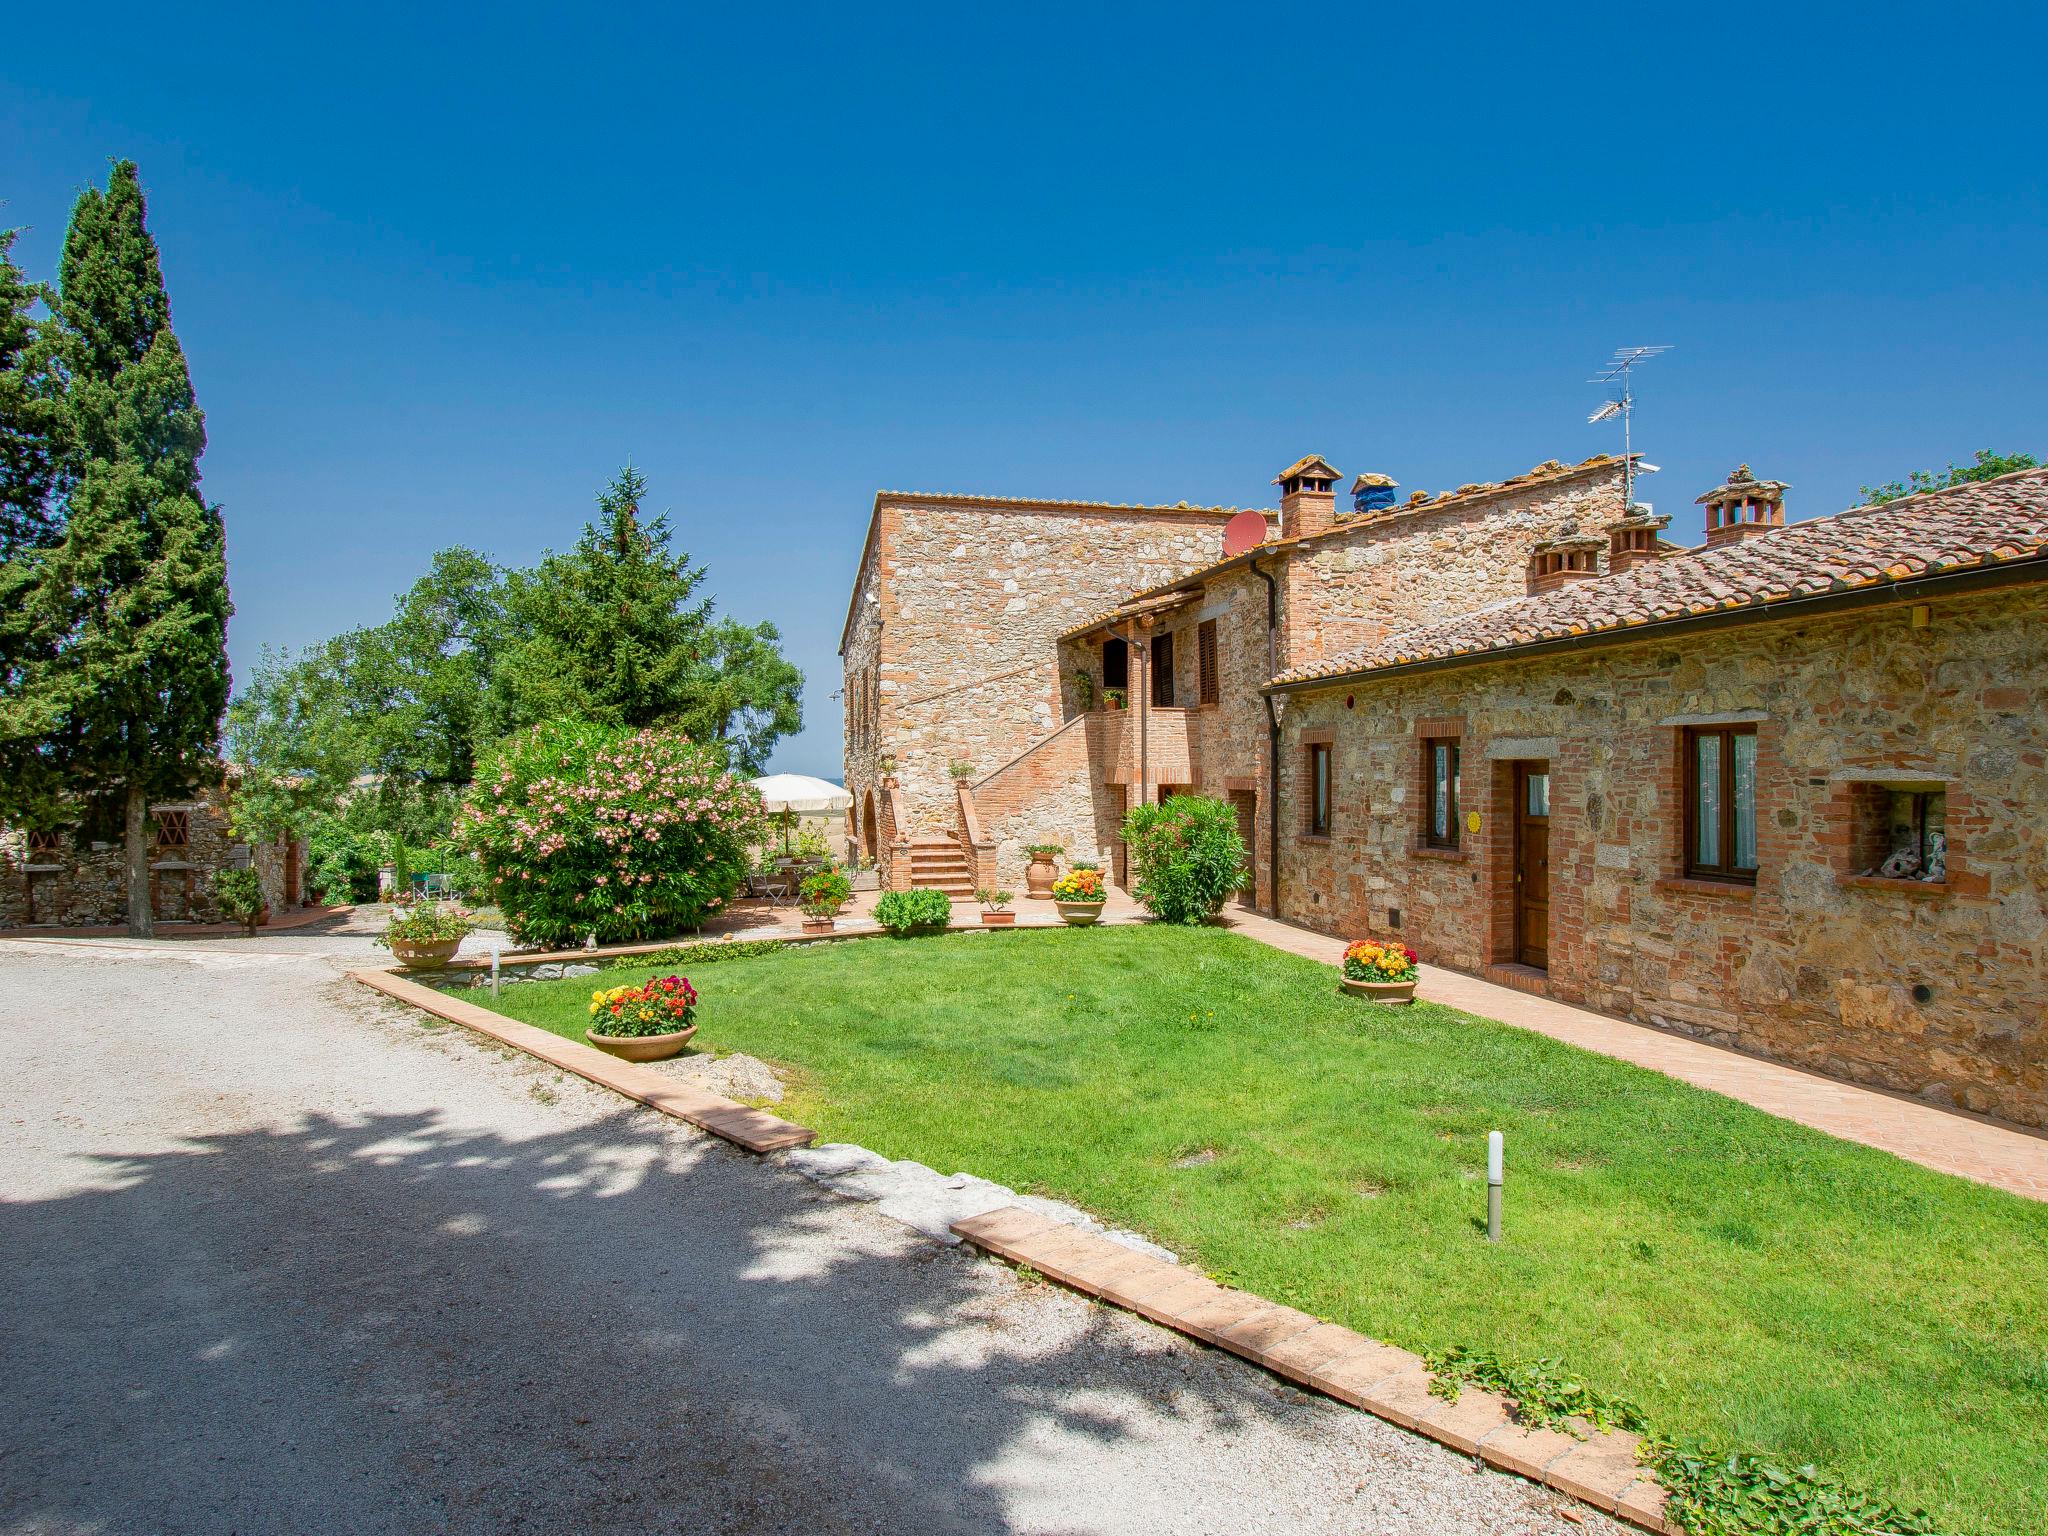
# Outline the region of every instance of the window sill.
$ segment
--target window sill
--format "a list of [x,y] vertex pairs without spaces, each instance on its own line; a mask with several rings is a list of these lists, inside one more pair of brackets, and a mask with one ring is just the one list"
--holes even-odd
[[1468,861],[1470,857],[1469,852],[1463,848],[1416,845],[1408,850],[1411,857],[1459,862]]
[[1840,876],[1839,883],[1843,888],[1876,891],[1885,891],[1912,896],[1931,897],[1946,896],[1952,889],[1946,881],[1932,882],[1919,880],[1867,875]]
[[61,863],[29,863],[21,866],[24,873],[52,873],[61,872],[67,867]]
[[1307,832],[1296,833],[1296,841],[1300,843],[1315,844],[1330,844],[1334,839],[1328,834],[1319,834]]
[[1663,892],[1724,897],[1746,900],[1752,899],[1756,888],[1753,882],[1723,880],[1684,876],[1658,878],[1653,888]]

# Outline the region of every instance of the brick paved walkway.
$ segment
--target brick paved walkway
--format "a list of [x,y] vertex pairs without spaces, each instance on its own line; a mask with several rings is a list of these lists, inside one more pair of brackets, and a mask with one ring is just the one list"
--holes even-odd
[[[1838,1137],[1885,1150],[1906,1159],[2034,1199],[2048,1201],[2048,1138],[1877,1090],[1865,1088],[1437,967],[1425,967],[1417,996],[1655,1070]],[[1290,953],[1333,964],[1341,957],[1344,941],[1253,913],[1231,908],[1225,918],[1231,929]]]

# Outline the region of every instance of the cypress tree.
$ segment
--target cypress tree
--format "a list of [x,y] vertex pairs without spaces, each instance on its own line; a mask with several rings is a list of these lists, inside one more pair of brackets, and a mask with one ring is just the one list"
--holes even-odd
[[222,515],[200,497],[198,464],[205,445],[204,423],[176,336],[136,166],[117,162],[106,193],[90,188],[77,201],[60,260],[54,348],[62,381],[62,442],[53,477],[63,524],[60,538],[8,561],[0,581],[0,654],[9,668],[7,697],[0,704],[0,813],[47,818],[59,796],[121,819],[128,871],[129,932],[150,933],[149,865],[150,801],[192,793],[215,771],[229,682],[224,635],[229,614]]
[[56,530],[52,502],[53,447],[58,411],[47,336],[33,311],[49,297],[40,285],[29,282],[10,254],[19,231],[0,229],[0,559],[10,558],[15,552],[47,542]]

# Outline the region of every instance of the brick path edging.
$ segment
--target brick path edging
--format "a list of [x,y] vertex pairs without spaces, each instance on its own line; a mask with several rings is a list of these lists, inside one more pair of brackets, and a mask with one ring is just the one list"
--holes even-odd
[[1586,1430],[1586,1438],[1514,1424],[1505,1398],[1467,1385],[1453,1403],[1430,1394],[1431,1374],[1420,1357],[1302,1312],[1217,1283],[1183,1266],[1171,1264],[1014,1205],[951,1223],[953,1232],[991,1253],[1233,1354],[1295,1382],[1602,1510],[1661,1536],[1680,1536],[1680,1528],[1663,1517],[1666,1492],[1636,1460],[1639,1437],[1625,1431]]
[[445,1020],[466,1027],[761,1155],[809,1145],[816,1139],[814,1131],[610,1055],[590,1045],[565,1038],[384,970],[351,970],[349,979]]
[[[1683,1536],[1662,1514],[1666,1493],[1636,1461],[1638,1436],[1586,1429],[1586,1438],[1515,1425],[1504,1398],[1468,1385],[1453,1404],[1429,1393],[1431,1376],[1420,1357],[1298,1310],[1216,1283],[1199,1273],[1013,1205],[951,1223],[952,1232],[990,1253],[1233,1354],[1302,1385],[1663,1536]],[[386,969],[348,971],[348,979],[576,1074],[760,1155],[811,1145],[815,1132],[419,983]]]

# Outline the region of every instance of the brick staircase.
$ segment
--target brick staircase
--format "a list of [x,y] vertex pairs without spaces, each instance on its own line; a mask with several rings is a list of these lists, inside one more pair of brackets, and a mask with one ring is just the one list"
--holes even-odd
[[911,885],[916,888],[940,889],[954,900],[972,900],[975,894],[973,866],[959,842],[954,838],[936,835],[915,837],[910,844]]

